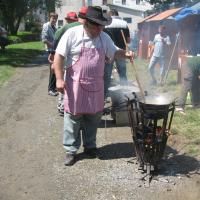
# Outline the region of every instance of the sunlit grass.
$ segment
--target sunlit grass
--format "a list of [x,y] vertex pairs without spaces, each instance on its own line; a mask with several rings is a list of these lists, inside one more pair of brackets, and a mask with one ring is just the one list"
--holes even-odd
[[[186,115],[187,116],[184,116],[179,113],[175,112],[174,114],[173,121],[171,127],[171,131],[173,135],[177,135],[185,137],[186,139],[196,146],[196,145],[200,145],[200,109],[195,109],[189,105],[186,105],[185,109]],[[149,91],[147,92],[151,94],[151,92],[161,94],[159,93],[166,92],[173,93],[176,98],[177,96],[177,100],[178,101],[179,94],[181,89],[181,84],[178,84],[178,72],[176,71],[169,71],[168,76],[166,82],[163,87],[155,86],[150,86],[149,84],[151,80],[151,77],[148,71],[148,67],[149,65],[146,60],[141,60],[143,59],[136,58],[133,63],[142,89],[144,91]],[[136,82],[136,78],[133,69],[133,67],[127,58],[127,77],[129,81],[130,86],[131,85],[135,82]],[[118,84],[119,79],[118,74],[117,72],[112,74],[112,75],[114,79],[114,84]],[[159,82],[160,74],[159,76],[160,71],[159,69],[155,69],[155,76],[157,80],[157,82]],[[199,152],[199,150],[195,150],[196,147],[193,150],[192,148],[188,151],[191,153],[195,152]],[[187,100],[186,104],[190,104],[192,103],[188,100]],[[175,104],[177,105],[179,103],[178,102]],[[197,142],[195,144],[195,141],[199,141]]]
[[30,62],[30,61],[34,56],[38,55],[44,51],[44,44],[41,42],[30,42],[28,43],[23,43],[10,45],[6,46],[6,53],[2,54],[1,52],[0,63],[0,88],[2,87],[3,83],[7,81],[9,77],[13,75],[13,74],[16,69],[17,68],[21,67]]

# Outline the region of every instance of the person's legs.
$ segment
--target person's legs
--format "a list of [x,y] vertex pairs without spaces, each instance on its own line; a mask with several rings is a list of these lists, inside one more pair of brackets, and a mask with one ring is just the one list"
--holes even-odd
[[82,133],[83,143],[83,147],[87,149],[95,148],[96,146],[96,137],[97,129],[101,121],[102,113],[103,112],[98,112],[98,113],[93,115],[91,114],[84,114],[83,116]]
[[60,116],[63,116],[64,114],[64,103],[63,105],[64,94],[61,94],[59,91],[59,96],[58,103],[59,101],[58,109]]
[[161,85],[163,81],[163,77],[165,76],[165,61],[164,57],[160,57],[159,59],[160,71],[160,83]]
[[149,72],[152,78],[152,80],[150,84],[151,85],[155,85],[157,82],[154,75],[154,70],[155,66],[158,61],[158,58],[154,56],[153,55],[150,61],[149,68]]
[[82,114],[78,115],[72,115],[71,113],[65,112],[64,113],[64,131],[63,142],[63,146],[66,150],[66,153],[69,154],[76,154],[81,144],[80,126],[80,122],[81,122],[83,116]]
[[120,80],[120,84],[121,86],[128,85],[128,83],[126,73],[126,59],[121,60],[115,59],[115,61],[117,68]]
[[[50,64],[50,72],[49,81],[48,90],[50,95],[51,95],[50,92],[51,90],[53,92],[52,95],[53,96],[56,96],[57,95],[56,90],[56,78],[55,73],[54,75],[51,71],[51,65],[53,64]],[[54,92],[56,94],[54,95],[53,94]]]
[[5,53],[5,46],[7,46],[7,38],[1,37],[0,41],[1,39],[1,52],[4,53]]
[[192,82],[194,74],[188,66],[186,60],[183,64],[183,81],[180,94],[179,97],[178,106],[183,109],[184,109],[187,97],[187,93],[191,90],[192,86]]
[[194,75],[192,80],[191,95],[191,103],[192,103],[194,107],[200,107],[199,102],[199,77],[196,75]]
[[104,99],[106,99],[108,94],[108,89],[110,85],[111,76],[113,67],[114,59],[111,63],[107,62],[105,63],[104,74]]
[[1,51],[4,52],[5,52],[5,46],[1,46]]

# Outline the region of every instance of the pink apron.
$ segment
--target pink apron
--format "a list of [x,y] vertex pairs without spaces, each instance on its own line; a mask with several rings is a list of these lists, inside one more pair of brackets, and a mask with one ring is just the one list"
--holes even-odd
[[95,114],[98,112],[103,110],[104,106],[104,81],[103,81],[105,61],[105,52],[102,41],[101,39],[101,48],[94,48],[84,47],[84,40],[82,40],[83,46],[79,55],[79,58],[76,63],[69,68],[67,68],[66,79],[67,89],[64,96],[64,110],[71,113],[75,115],[80,114]]

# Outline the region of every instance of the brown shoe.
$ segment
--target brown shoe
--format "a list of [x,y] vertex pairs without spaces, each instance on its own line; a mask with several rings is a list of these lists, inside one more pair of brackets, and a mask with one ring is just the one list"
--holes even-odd
[[84,153],[86,153],[95,158],[103,158],[104,155],[101,153],[99,151],[96,147],[92,148],[89,149],[85,148],[84,149]]
[[66,158],[64,159],[64,163],[66,166],[70,166],[74,164],[75,163],[75,159],[73,158],[75,158],[75,154],[66,154]]

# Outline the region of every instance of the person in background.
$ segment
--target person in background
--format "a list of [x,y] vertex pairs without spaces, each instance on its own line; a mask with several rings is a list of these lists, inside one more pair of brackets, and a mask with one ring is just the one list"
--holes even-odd
[[[76,13],[72,12],[70,12],[68,13],[66,18],[65,19],[67,20],[67,24],[61,28],[55,33],[54,38],[54,39],[50,54],[48,59],[50,63],[53,63],[55,52],[58,44],[62,36],[68,29],[78,25],[82,25],[85,20],[86,19],[82,19],[86,16],[87,11],[87,7],[83,7],[81,11],[79,13],[79,17],[78,19]],[[60,115],[60,116],[64,116],[64,112],[63,97],[63,93],[62,95],[59,91],[59,97],[58,101],[59,103],[58,107],[58,111]],[[54,72],[54,67],[51,68],[52,72],[53,74]],[[63,68],[65,71],[65,62]]]
[[[58,44],[62,36],[68,29],[73,27],[76,26],[84,24],[87,11],[88,8],[87,7],[83,7],[79,12],[78,17],[78,21],[70,24],[68,24],[64,26],[59,30],[55,33],[54,37],[54,41],[52,47],[51,52],[48,59],[49,61],[49,62],[53,63],[55,52]],[[63,99],[60,93],[59,94],[59,100],[58,111],[61,117],[62,116],[64,115],[63,100]],[[104,27],[103,31],[108,34],[113,41],[114,41],[113,35],[106,29]],[[105,75],[107,70],[105,66],[104,81],[107,76]],[[108,62],[108,59],[105,61]],[[105,89],[105,85],[104,83],[104,87]],[[54,70],[53,66],[52,69]],[[105,94],[104,95],[105,97]]]
[[4,24],[5,26],[4,22],[1,22],[0,33],[1,39],[0,37],[1,49],[2,54],[3,53],[7,52],[5,50],[5,46],[7,46],[7,32],[4,28]]
[[134,31],[131,35],[130,49],[133,49],[134,52],[137,52],[139,41],[138,35],[139,31],[137,28],[135,31],[134,29]]
[[[67,13],[67,15],[65,19],[66,19],[66,25],[68,25],[72,23],[77,22],[78,20],[77,16],[75,12],[71,12]],[[59,92],[59,96],[58,103],[59,101],[58,109],[58,113],[59,111],[60,116],[64,116],[64,110],[63,99],[64,95]],[[52,51],[53,48],[54,51],[55,53],[55,50],[57,46],[57,44],[55,48],[54,40],[53,42],[53,43],[51,51]],[[59,33],[63,31],[61,30],[59,30],[54,34],[56,35],[56,34],[58,31],[58,35],[61,34]],[[52,66],[51,71],[52,69],[52,73],[54,73],[54,69]],[[61,36],[60,36],[58,41],[56,42],[59,42]],[[64,71],[65,70],[65,66],[63,66]],[[71,27],[75,26],[73,25],[71,26],[70,27]],[[56,36],[55,37],[54,35],[54,39],[56,38]],[[67,27],[69,28],[69,26]],[[66,29],[65,30],[66,32]],[[51,53],[50,54],[51,56]]]
[[68,12],[66,18],[65,16],[66,24],[69,24],[74,22],[79,20],[78,19],[77,16],[75,12]]
[[160,68],[160,80],[159,85],[162,86],[163,86],[162,81],[163,83],[163,78],[165,74],[165,57],[166,47],[171,45],[169,44],[171,44],[169,36],[168,37],[165,33],[165,27],[164,25],[160,25],[158,30],[159,34],[156,34],[154,38],[153,44],[154,44],[152,49],[150,53],[150,57],[151,56],[153,52],[153,55],[150,61],[149,68],[149,72],[152,78],[152,80],[150,83],[150,85],[156,85],[157,83],[157,82],[154,75],[154,69],[157,62],[159,62]]
[[[80,126],[80,122],[82,122],[82,135],[84,150],[84,152],[94,157],[102,158],[102,155],[96,147],[96,137],[97,129],[100,123],[104,104],[104,84],[103,79],[105,63],[105,55],[109,58],[114,58],[121,59],[130,58],[132,61],[134,56],[133,52],[128,53],[123,50],[116,47],[110,37],[106,33],[102,31],[105,25],[109,25],[112,21],[111,17],[103,12],[101,7],[97,6],[95,7],[89,5],[84,25],[76,26],[65,32],[60,41],[56,50],[54,61],[54,65],[57,82],[56,84],[58,91],[65,95],[64,98],[64,129],[63,146],[66,151],[66,157],[64,161],[64,165],[73,165],[75,162],[75,156],[81,144]],[[66,65],[66,80],[63,79],[63,60],[65,56],[67,58]]]
[[[48,22],[43,25],[42,34],[42,42],[45,43],[45,48],[48,53],[50,53],[52,45],[54,39],[54,35],[57,30],[57,28],[55,26],[56,23],[58,18],[58,14],[54,12],[51,12],[49,18],[49,22]],[[52,96],[56,96],[58,95],[56,87],[56,79],[55,74],[51,72],[51,70],[52,62],[50,65],[50,72],[49,81],[48,90],[48,94]]]
[[183,115],[186,115],[184,109],[187,97],[188,92],[192,93],[191,94],[191,101],[193,105],[194,108],[200,108],[199,99],[200,95],[199,90],[199,85],[200,67],[200,56],[194,56],[194,57],[186,59],[184,63],[183,64],[183,80],[180,94],[178,103],[178,107],[174,110],[177,112],[178,112]]
[[[112,19],[112,23],[109,25],[104,27],[111,32],[114,38],[115,44],[120,48],[124,50],[126,49],[126,44],[125,46],[124,40],[121,31],[122,29],[127,43],[130,43],[130,34],[129,29],[127,25],[127,22],[123,20],[119,16],[118,11],[115,9],[113,9],[109,11],[109,15],[110,15]],[[106,93],[108,90],[108,86],[109,88],[111,76],[114,62],[115,61],[117,68],[120,80],[120,85],[128,85],[128,83],[126,73],[126,60],[124,59],[121,60],[115,59],[111,62],[106,62],[105,73],[106,76],[107,74],[107,77],[105,77]]]

